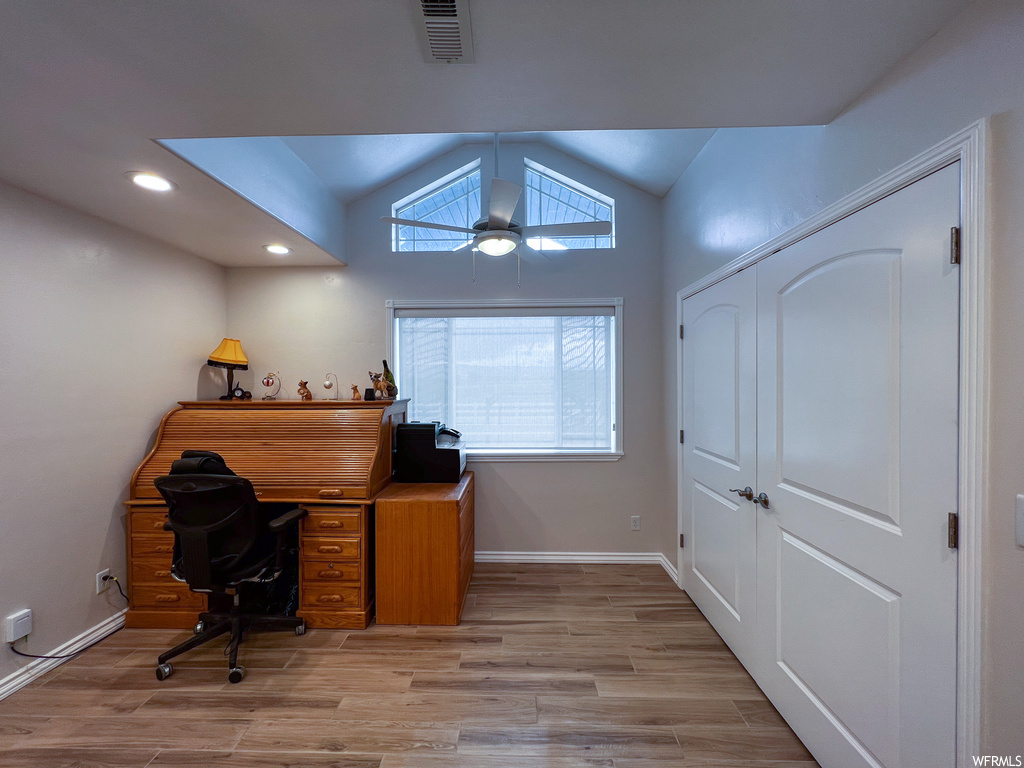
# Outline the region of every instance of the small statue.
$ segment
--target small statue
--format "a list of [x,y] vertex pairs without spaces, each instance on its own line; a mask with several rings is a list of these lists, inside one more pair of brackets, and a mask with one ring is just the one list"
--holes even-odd
[[312,400],[312,396],[310,391],[307,387],[308,382],[304,380],[300,380],[299,383],[298,393],[302,400]]
[[359,386],[356,384],[351,385],[352,393],[352,397],[351,399],[355,401],[362,400],[362,397],[359,391]]
[[376,399],[388,399],[387,381],[383,379],[383,373],[374,373],[370,370],[369,375],[372,383],[375,396]]
[[387,395],[388,399],[394,399],[397,397],[398,391],[395,378],[388,365],[386,359],[382,360],[383,366],[383,374],[387,387]]

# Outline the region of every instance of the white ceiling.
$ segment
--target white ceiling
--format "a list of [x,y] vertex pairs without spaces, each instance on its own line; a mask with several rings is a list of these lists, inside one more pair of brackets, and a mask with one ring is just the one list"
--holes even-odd
[[[400,134],[382,135],[281,137],[285,144],[320,178],[339,200],[347,202],[402,176],[427,161],[443,154],[466,142],[490,142],[494,134],[474,133],[447,133],[443,134]],[[664,129],[659,130],[603,131],[550,131],[501,134],[501,141],[535,140],[544,142],[658,197],[666,193],[714,133],[714,129]]]
[[[322,161],[331,152],[301,138],[287,140],[344,197],[374,185],[384,171],[371,157],[388,157],[392,177],[416,162],[416,153],[439,154],[451,137],[394,138],[377,135],[537,131],[556,146],[659,194],[672,182],[673,166],[688,162],[701,135],[558,136],[555,131],[676,129],[826,123],[969,3],[963,0],[471,0],[475,64],[425,64],[419,50],[410,0],[89,0],[4,0],[0,5],[0,178],[227,265],[273,263],[258,245],[294,234],[287,227],[154,143],[153,139],[228,136],[295,136],[371,135],[351,142],[350,166]],[[124,181],[125,171],[150,168],[171,177],[180,187],[172,196],[143,195]],[[312,244],[300,244],[290,263],[332,263],[330,257]]]

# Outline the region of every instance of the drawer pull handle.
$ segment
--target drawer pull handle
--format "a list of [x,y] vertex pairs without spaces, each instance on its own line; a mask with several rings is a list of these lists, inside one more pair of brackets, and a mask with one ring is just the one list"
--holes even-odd
[[334,546],[322,545],[317,548],[317,553],[341,553],[343,549],[339,546]]
[[162,578],[169,577],[171,572],[168,570],[154,570],[154,576]]
[[326,570],[321,570],[318,574],[318,578],[329,579],[342,579],[342,574],[340,571]]
[[155,522],[152,527],[157,530],[163,531],[164,525],[164,521],[158,521],[160,522]]
[[154,551],[161,554],[170,553],[174,550],[172,545],[159,545],[154,548]]
[[339,595],[322,595],[317,598],[317,602],[326,603],[337,603],[342,602],[342,597]]
[[321,521],[317,524],[319,528],[324,528],[333,529],[341,527],[341,522],[336,520],[331,520],[329,521]]
[[167,603],[179,602],[181,598],[177,595],[158,595],[154,598],[156,602]]

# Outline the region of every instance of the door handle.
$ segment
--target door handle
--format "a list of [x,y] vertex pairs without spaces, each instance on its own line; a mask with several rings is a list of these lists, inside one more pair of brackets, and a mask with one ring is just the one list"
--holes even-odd
[[734,492],[738,494],[741,498],[744,498],[749,501],[754,499],[753,491],[750,486],[746,486],[743,490],[737,489],[730,489],[730,492]]
[[752,499],[755,504],[759,504],[765,509],[769,509],[769,499],[767,495],[763,492],[756,497]]

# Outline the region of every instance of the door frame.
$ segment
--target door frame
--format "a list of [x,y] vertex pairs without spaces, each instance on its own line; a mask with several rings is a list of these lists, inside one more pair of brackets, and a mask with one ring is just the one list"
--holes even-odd
[[[676,321],[682,325],[682,301],[698,292],[954,162],[960,161],[961,235],[959,321],[959,454],[958,476],[959,549],[958,553],[956,737],[958,766],[970,766],[972,755],[980,754],[981,630],[983,556],[983,533],[987,528],[987,505],[989,425],[989,291],[986,256],[989,251],[986,193],[989,121],[985,117],[816,214],[795,227],[744,254],[676,293]],[[682,471],[683,450],[680,444],[676,452],[677,486],[677,535],[684,533]],[[682,430],[682,340],[677,341],[676,399],[677,428]],[[677,552],[678,585],[684,589],[681,547]]]

